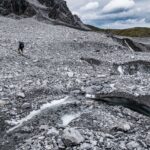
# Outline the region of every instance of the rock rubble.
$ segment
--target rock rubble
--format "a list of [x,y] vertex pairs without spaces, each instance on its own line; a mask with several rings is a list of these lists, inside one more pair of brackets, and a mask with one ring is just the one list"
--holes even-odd
[[[142,61],[150,62],[150,53],[145,53],[131,52],[130,49],[124,46],[103,34],[92,32],[81,31],[63,26],[56,26],[39,22],[33,18],[26,18],[19,20],[4,17],[0,17],[0,48],[0,133],[0,149],[3,150],[43,150],[57,150],[61,149],[70,150],[83,150],[87,149],[96,150],[103,149],[126,150],[131,149],[150,150],[150,144],[149,139],[150,121],[149,116],[150,75],[147,71],[147,66],[143,67],[145,72],[130,74],[120,74],[114,69],[114,64],[128,64],[127,62],[143,60]],[[17,47],[20,40],[25,42],[25,47],[24,56],[17,54]]]

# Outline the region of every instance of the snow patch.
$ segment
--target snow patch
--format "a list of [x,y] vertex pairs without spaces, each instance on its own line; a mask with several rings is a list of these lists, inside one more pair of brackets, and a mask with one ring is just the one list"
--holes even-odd
[[75,74],[71,71],[69,72],[67,72],[68,77],[72,78],[74,75]]
[[93,94],[86,94],[85,96],[86,98],[90,98],[95,99],[97,97]]
[[120,75],[123,75],[124,73],[122,66],[119,66],[118,69],[118,73],[119,71]]
[[55,107],[57,107],[63,104],[65,104],[68,102],[66,100],[70,97],[68,96],[64,98],[59,100],[55,100],[50,103],[43,104],[39,110],[33,110],[29,115],[24,118],[23,118],[15,123],[17,124],[17,125],[7,131],[7,133],[9,133],[20,127],[25,123],[28,121],[32,120],[34,117],[40,114],[45,110]]
[[110,87],[113,89],[111,90],[116,90],[115,84],[110,84]]
[[62,122],[63,126],[67,126],[71,121],[79,117],[80,116],[79,112],[78,114],[68,114],[64,115],[61,119],[63,123]]
[[47,7],[41,4],[36,0],[26,0],[31,4],[32,4],[37,7],[43,8],[47,8]]
[[7,120],[4,122],[12,126],[17,125],[19,123],[15,120],[14,119],[10,120]]

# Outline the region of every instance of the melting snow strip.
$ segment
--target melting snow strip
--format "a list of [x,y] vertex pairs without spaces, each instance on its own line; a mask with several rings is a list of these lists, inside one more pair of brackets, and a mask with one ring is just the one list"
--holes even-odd
[[95,99],[97,97],[93,94],[90,94],[88,93],[84,96],[87,98]]
[[130,46],[126,40],[125,39],[125,43],[132,52],[134,52],[134,48],[133,50],[131,46]]
[[17,121],[17,125],[11,128],[6,132],[9,133],[15,130],[16,129],[17,129],[22,126],[24,126],[22,125],[28,121],[32,120],[35,116],[40,115],[43,111],[51,108],[60,106],[60,105],[68,103],[66,100],[70,97],[68,96],[64,98],[59,100],[55,100],[50,103],[43,104],[39,110],[33,110],[32,113],[31,111],[29,115],[24,118],[20,119],[22,120]]

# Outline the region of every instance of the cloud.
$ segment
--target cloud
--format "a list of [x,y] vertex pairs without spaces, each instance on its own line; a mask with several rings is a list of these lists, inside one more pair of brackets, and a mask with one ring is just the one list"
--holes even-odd
[[80,8],[81,11],[88,11],[96,9],[99,7],[99,2],[95,1],[96,2],[90,2]]
[[132,0],[112,0],[102,9],[102,13],[116,13],[128,10],[132,8],[135,4],[136,3]]
[[124,20],[117,21],[110,23],[106,23],[108,24],[101,25],[101,28],[108,28],[119,29],[132,28],[137,26],[138,23],[138,27],[150,27],[150,23],[146,22],[145,18],[142,19],[129,19],[124,21]]
[[84,23],[106,28],[108,26],[110,26],[110,28],[121,28],[137,26],[143,26],[150,27],[150,0],[75,0],[66,0],[69,7],[73,13],[78,15]]

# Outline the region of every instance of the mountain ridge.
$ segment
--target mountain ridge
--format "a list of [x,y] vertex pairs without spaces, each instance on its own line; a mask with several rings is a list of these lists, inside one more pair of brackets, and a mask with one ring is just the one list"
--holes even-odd
[[35,17],[39,20],[49,21],[50,23],[66,25],[67,26],[73,27],[81,29],[88,30],[88,28],[83,23],[77,15],[73,15],[69,9],[67,5],[66,1],[62,0],[30,0],[32,1],[26,0],[1,0],[0,3],[0,14],[3,16],[13,16],[22,18],[27,17]]

